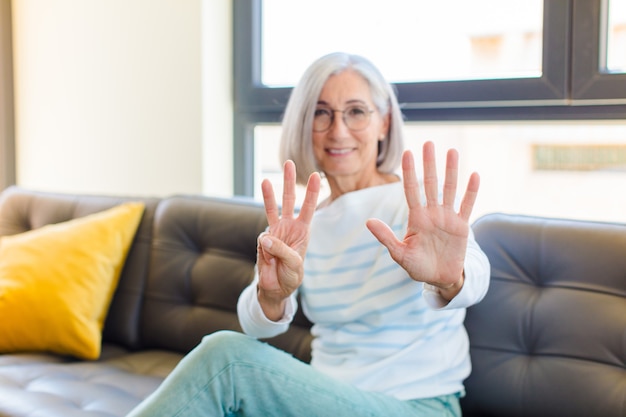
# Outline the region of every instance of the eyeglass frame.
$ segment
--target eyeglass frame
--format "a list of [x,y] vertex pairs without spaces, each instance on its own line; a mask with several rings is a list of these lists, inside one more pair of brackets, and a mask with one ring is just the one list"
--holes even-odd
[[[371,109],[365,105],[354,104],[349,106],[342,110],[338,109],[334,109],[330,107],[316,107],[313,117],[313,122],[312,131],[318,133],[322,133],[330,130],[333,125],[335,121],[335,113],[338,112],[343,113],[341,118],[345,126],[351,131],[361,131],[365,129],[370,125],[371,121],[371,114],[375,112],[375,109]],[[367,117],[367,123],[364,127],[357,129],[353,129],[349,127],[346,121],[346,112],[355,108],[364,109]],[[329,126],[322,130],[315,130],[315,119],[317,110],[327,110],[331,113]]]

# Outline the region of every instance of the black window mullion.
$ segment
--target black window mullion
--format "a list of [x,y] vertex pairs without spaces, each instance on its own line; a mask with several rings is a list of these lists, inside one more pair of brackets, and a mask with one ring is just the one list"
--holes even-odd
[[573,33],[572,46],[573,51],[572,64],[572,88],[571,97],[575,104],[591,103],[602,104],[626,104],[626,74],[611,74],[604,72],[600,60],[602,56],[601,49],[601,32],[606,29],[602,25],[603,0],[573,0],[573,25],[575,29]]

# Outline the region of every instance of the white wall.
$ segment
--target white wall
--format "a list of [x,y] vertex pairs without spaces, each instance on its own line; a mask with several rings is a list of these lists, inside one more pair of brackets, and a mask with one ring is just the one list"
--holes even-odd
[[233,89],[232,46],[232,0],[202,0],[203,13],[202,26],[202,90],[203,149],[202,157],[203,165],[203,194],[228,197],[233,195],[234,186],[233,171],[233,114],[234,106],[232,94]]
[[[227,195],[232,194],[232,105],[230,96],[231,52],[230,0],[20,0],[13,2],[17,175],[18,185],[35,189],[68,192],[149,195],[161,196],[176,193],[201,193]],[[210,18],[210,25],[203,24],[203,18]],[[210,125],[212,134],[205,133]],[[213,55],[202,57],[203,52]],[[213,180],[219,175],[222,181]]]

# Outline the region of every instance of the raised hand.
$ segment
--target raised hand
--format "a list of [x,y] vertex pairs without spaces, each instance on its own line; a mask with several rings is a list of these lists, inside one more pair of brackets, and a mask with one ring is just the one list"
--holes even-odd
[[293,216],[296,200],[296,169],[293,161],[287,161],[284,165],[284,187],[282,203],[282,212],[280,212],[276,202],[272,185],[267,179],[262,182],[262,190],[266,214],[269,226],[268,231],[259,236],[257,248],[257,267],[259,275],[258,292],[258,298],[265,315],[272,320],[279,320],[283,315],[286,300],[301,284],[303,277],[303,262],[310,235],[310,224],[315,210],[320,189],[320,177],[318,173],[311,174],[308,181],[304,202],[297,217]]
[[436,286],[445,299],[450,300],[460,291],[464,281],[463,269],[469,231],[469,218],[476,199],[480,181],[477,173],[471,174],[458,214],[454,208],[457,188],[458,172],[458,154],[456,150],[449,150],[447,155],[442,204],[438,201],[439,194],[433,142],[426,142],[423,148],[424,189],[427,203],[422,206],[413,157],[410,151],[405,151],[402,158],[403,180],[406,199],[409,210],[407,231],[403,240],[399,240],[385,223],[377,219],[369,219],[366,226],[382,244],[387,247],[392,258],[405,269],[412,279]]

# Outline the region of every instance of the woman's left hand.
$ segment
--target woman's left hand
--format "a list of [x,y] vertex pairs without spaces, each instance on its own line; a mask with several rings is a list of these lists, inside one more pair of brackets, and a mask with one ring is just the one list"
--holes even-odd
[[413,156],[410,151],[405,151],[402,158],[403,180],[406,199],[409,210],[407,231],[403,241],[399,240],[388,226],[378,219],[368,219],[367,226],[372,233],[389,251],[392,258],[405,269],[412,279],[439,287],[440,294],[449,301],[461,290],[464,280],[464,263],[469,231],[469,218],[474,205],[479,187],[480,180],[477,173],[471,174],[458,214],[454,208],[456,195],[458,174],[458,152],[452,148],[447,154],[442,205],[438,200],[439,193],[433,142],[426,142],[423,148],[424,189],[426,197],[426,205],[422,205],[420,198],[419,185],[415,171]]

